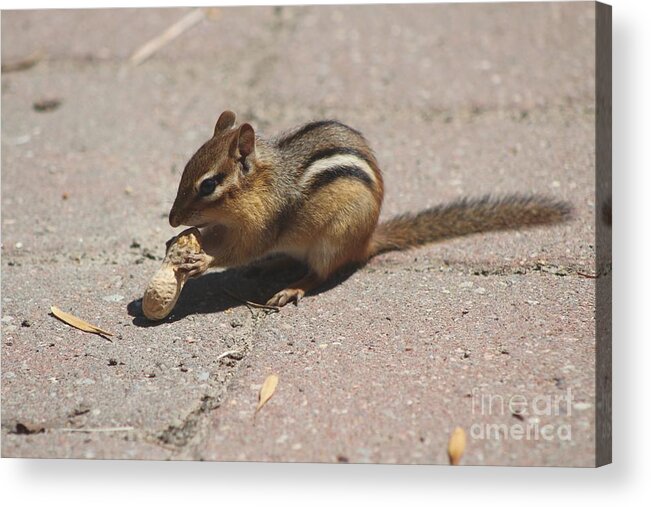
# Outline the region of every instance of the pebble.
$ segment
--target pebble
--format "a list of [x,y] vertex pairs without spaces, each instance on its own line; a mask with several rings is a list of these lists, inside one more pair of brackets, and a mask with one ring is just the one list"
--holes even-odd
[[197,375],[198,380],[201,381],[206,381],[208,380],[210,375],[209,372],[205,371],[201,372],[200,371]]

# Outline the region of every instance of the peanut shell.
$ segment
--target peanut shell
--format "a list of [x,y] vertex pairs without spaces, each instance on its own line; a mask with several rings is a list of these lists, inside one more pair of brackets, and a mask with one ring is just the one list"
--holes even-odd
[[195,228],[190,228],[181,233],[169,243],[164,261],[159,269],[152,277],[144,293],[142,304],[143,313],[149,320],[161,320],[168,316],[174,307],[188,276],[186,271],[178,270],[177,267],[184,262],[185,257],[192,253],[198,253],[202,252],[200,231]]

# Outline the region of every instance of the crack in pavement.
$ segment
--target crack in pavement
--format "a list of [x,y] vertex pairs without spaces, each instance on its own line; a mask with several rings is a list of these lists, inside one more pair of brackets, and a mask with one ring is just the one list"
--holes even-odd
[[[169,425],[164,430],[151,433],[145,439],[173,452],[171,459],[177,459],[182,454],[188,454],[195,459],[200,459],[197,453],[203,440],[202,436],[208,429],[209,414],[219,408],[228,392],[228,388],[232,379],[237,375],[239,367],[228,372],[225,378],[219,382],[219,386],[213,386],[208,393],[202,396],[198,407],[186,414],[178,423]],[[262,310],[255,311],[250,306],[250,321],[252,325],[240,355],[237,359],[232,359],[230,354],[222,356],[219,361],[233,367],[235,361],[240,362],[248,356],[251,348],[252,338],[257,332],[268,313]]]
[[[216,393],[202,396],[199,407],[187,414],[180,423],[171,425],[154,436],[159,445],[170,446],[175,453],[188,452],[192,453],[196,452],[200,441],[199,435],[205,430],[206,417],[213,411],[219,408],[228,390],[231,378],[236,375],[238,371],[233,371],[229,376],[230,378],[221,383]],[[584,267],[580,265],[564,265],[537,261],[516,266],[494,266],[490,267],[464,264],[464,263],[452,263],[445,261],[443,265],[420,268],[405,267],[391,272],[427,272],[436,271],[448,273],[458,273],[475,276],[498,276],[525,275],[531,273],[537,273],[555,276],[582,276],[590,278],[597,275],[588,274],[583,271]],[[261,311],[255,312],[250,307],[251,313],[250,317],[253,324],[251,333],[255,334],[264,319],[265,313]],[[371,273],[379,268],[367,268]],[[241,359],[248,355],[248,348]]]
[[222,383],[219,394],[215,395],[205,395],[201,398],[199,407],[186,415],[179,424],[174,424],[170,425],[164,430],[156,435],[155,438],[158,442],[178,448],[186,446],[199,432],[199,426],[204,415],[219,407],[221,403],[223,395],[226,390],[226,386]]

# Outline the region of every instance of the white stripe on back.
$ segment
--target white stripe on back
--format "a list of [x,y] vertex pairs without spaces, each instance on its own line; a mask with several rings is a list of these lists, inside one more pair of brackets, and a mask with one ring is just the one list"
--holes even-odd
[[317,160],[307,167],[300,179],[299,183],[301,187],[307,187],[315,176],[323,172],[327,172],[331,168],[338,166],[348,166],[353,165],[364,171],[371,179],[375,183],[377,183],[376,175],[368,163],[361,158],[353,154],[339,154]]

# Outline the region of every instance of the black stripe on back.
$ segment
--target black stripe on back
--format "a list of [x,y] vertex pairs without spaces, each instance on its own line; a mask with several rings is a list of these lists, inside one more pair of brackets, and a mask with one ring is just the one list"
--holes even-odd
[[337,165],[328,168],[325,170],[320,172],[310,180],[310,191],[314,191],[340,178],[352,178],[362,182],[371,188],[373,187],[373,181],[369,175],[362,169],[354,165]]
[[278,142],[278,146],[281,148],[285,147],[303,136],[316,129],[323,127],[336,125],[347,129],[361,136],[361,133],[335,120],[322,120],[319,121],[308,123],[304,125],[297,130],[288,134],[286,137],[281,138]]
[[353,155],[368,163],[371,168],[374,164],[374,161],[370,159],[368,155],[361,151],[354,148],[339,146],[337,147],[333,147],[320,150],[314,153],[307,161],[304,165],[303,170],[305,170],[315,162],[319,160],[331,157],[337,155]]

